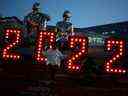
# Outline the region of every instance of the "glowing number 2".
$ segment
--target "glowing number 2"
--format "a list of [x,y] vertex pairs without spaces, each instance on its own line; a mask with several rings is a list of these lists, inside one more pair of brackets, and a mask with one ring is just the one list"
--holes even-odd
[[77,61],[81,60],[81,58],[85,56],[86,54],[87,56],[87,49],[88,39],[85,37],[75,36],[71,36],[70,38],[69,36],[69,40],[68,38],[70,48],[75,48],[76,46],[80,48],[78,49],[77,50],[77,51],[72,54],[68,57],[68,62],[67,60],[68,65],[68,69],[71,70],[80,70],[81,69],[81,65],[76,63],[78,62]]
[[11,44],[7,44],[3,50],[3,54],[2,55],[4,59],[10,59],[8,58],[15,59],[19,59],[20,57],[21,56],[13,53],[10,53],[9,50],[14,47],[21,42],[21,31],[19,30],[18,30],[9,29],[5,30],[5,38],[9,38],[10,36],[10,39],[12,34],[13,34],[17,35],[13,38],[12,38],[11,42],[12,40]]
[[38,62],[43,63],[41,62],[46,62],[47,60],[47,58],[43,56],[42,52],[44,51],[45,43],[46,39],[47,40],[50,46],[50,48],[53,48],[55,45],[55,34],[52,32],[40,32],[38,36],[38,37],[36,45],[36,50],[34,56],[35,60]]
[[107,62],[105,64],[105,69],[107,72],[118,73],[124,73],[127,71],[125,69],[119,68],[112,68],[112,63],[113,63],[117,60],[122,56],[123,56],[124,50],[124,41],[122,40],[120,40],[108,39],[106,43],[108,43],[106,45],[107,47],[107,51],[113,50],[112,49],[115,44],[118,48],[117,48],[115,53],[114,51],[114,54],[111,59],[109,58],[108,57],[109,61],[108,59]]

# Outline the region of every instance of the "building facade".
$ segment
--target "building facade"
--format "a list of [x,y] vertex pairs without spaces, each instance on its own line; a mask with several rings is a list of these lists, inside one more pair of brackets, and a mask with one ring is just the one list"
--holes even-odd
[[118,22],[120,23],[115,23],[103,25],[91,27],[85,28],[76,28],[75,31],[77,33],[83,34],[88,37],[89,41],[89,46],[92,47],[97,47],[95,46],[99,47],[97,46],[101,47],[104,46],[105,40],[106,38],[111,37],[118,38],[122,38],[126,40],[127,42],[128,40],[128,22]]

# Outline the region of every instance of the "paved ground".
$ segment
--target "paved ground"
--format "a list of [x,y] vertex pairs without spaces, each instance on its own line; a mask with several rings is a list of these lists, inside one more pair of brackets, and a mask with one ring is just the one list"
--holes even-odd
[[[9,76],[7,77],[3,76],[3,78],[0,77],[0,96],[128,96],[128,79],[126,78],[122,78],[114,81],[109,79],[105,79],[106,77],[105,78],[97,79],[95,80],[93,86],[92,84],[86,85],[80,85],[80,81],[73,78],[69,78],[67,75],[63,74],[56,75],[55,81],[49,80],[51,79],[39,80],[30,80],[24,79],[20,76],[12,75],[10,73],[10,78]],[[20,79],[21,77],[22,79]],[[54,94],[56,95],[53,95]]]

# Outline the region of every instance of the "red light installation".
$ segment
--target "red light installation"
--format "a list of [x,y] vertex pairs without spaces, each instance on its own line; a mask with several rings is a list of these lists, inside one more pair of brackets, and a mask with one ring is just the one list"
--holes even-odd
[[[10,59],[8,58],[13,59],[15,59],[13,60],[18,59],[21,57],[19,54],[18,54],[10,52],[9,50],[13,48],[21,42],[21,31],[16,29],[9,29],[5,30],[5,38],[9,39],[12,41],[8,43],[10,44],[6,44],[4,48],[3,47],[3,52],[2,57],[5,59]],[[15,36],[14,37],[14,35],[15,35]]]
[[69,70],[80,71],[81,67],[81,64],[77,64],[77,62],[81,60],[83,56],[84,58],[87,54],[88,46],[87,47],[88,42],[88,38],[79,36],[71,36],[71,38],[70,36],[68,40],[70,48],[74,48],[79,46],[79,50],[78,48],[77,51],[76,51],[71,54],[70,55],[68,58],[67,64],[68,62],[68,68]]
[[116,68],[118,67],[114,68],[113,69],[112,64],[116,61],[120,59],[123,55],[125,47],[124,49],[124,47],[125,43],[124,45],[125,42],[122,40],[116,40],[111,38],[109,39],[108,39],[106,43],[107,51],[110,51],[108,52],[112,51],[112,49],[115,45],[117,48],[115,52],[114,52],[111,58],[107,58],[109,59],[105,62],[105,70],[110,73],[124,73],[127,71],[125,69],[121,68]]
[[46,50],[45,49],[46,40],[48,44],[49,42],[49,47],[51,48],[55,47],[55,39],[56,41],[55,34],[52,32],[41,32],[43,31],[39,32],[37,40],[35,52],[34,57],[36,61],[40,63],[48,61],[47,60],[47,58],[41,53]]

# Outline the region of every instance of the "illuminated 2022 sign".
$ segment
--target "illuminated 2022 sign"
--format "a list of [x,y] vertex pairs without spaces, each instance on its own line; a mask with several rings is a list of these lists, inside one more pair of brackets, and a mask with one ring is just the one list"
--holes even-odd
[[[68,44],[69,48],[74,48],[78,46],[76,45],[79,45],[79,49],[76,51],[72,52],[67,58],[66,62],[68,70],[73,70],[78,71],[76,70],[81,70],[81,64],[77,64],[77,61],[80,61],[86,57],[88,53],[88,39],[87,37],[75,36],[70,36],[68,39]],[[120,67],[120,68],[117,67],[116,69],[115,67],[113,68],[112,66],[115,62],[120,60],[121,56],[122,58],[124,53],[125,47],[125,41],[121,40],[118,40],[110,38],[111,39],[107,39],[105,44],[106,46],[106,50],[109,52],[113,51],[113,47],[116,47],[116,51],[114,51],[112,56],[111,57],[107,57],[104,64],[105,66],[105,71],[109,73],[125,73],[126,71],[126,70]],[[11,49],[21,44],[21,37],[22,31],[17,29],[6,29],[5,32],[5,38],[7,38],[11,40],[9,43],[10,44],[5,45],[3,49],[2,50],[2,58],[6,60],[10,59],[17,60],[21,58],[22,57],[21,54],[17,54],[13,52],[11,52]],[[35,51],[33,55],[34,58],[33,59],[38,62],[43,64],[44,63],[48,60],[47,59],[43,54],[42,51],[46,51],[44,50],[45,46],[45,41],[48,41],[50,48],[56,47],[55,46],[56,37],[54,33],[55,32],[48,32],[44,31],[46,32],[39,32],[37,38],[36,42]]]

